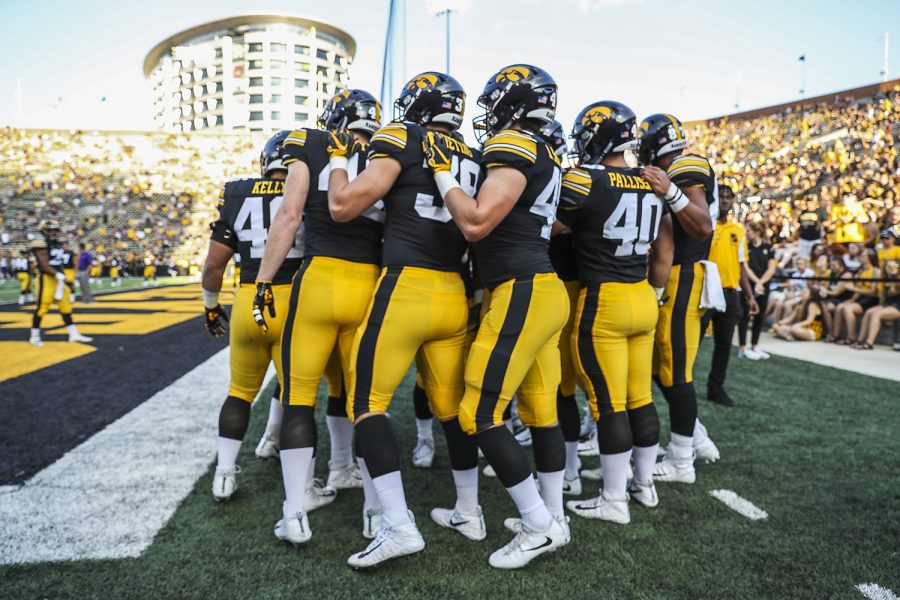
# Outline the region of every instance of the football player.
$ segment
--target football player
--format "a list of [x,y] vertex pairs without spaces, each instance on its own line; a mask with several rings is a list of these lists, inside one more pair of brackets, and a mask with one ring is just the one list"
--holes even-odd
[[[559,278],[563,281],[570,301],[569,317],[560,334],[559,349],[561,360],[561,381],[557,397],[557,407],[558,417],[566,448],[566,464],[563,485],[563,495],[580,495],[582,490],[581,479],[579,475],[580,462],[578,452],[580,432],[580,417],[575,396],[577,375],[572,353],[572,334],[579,293],[581,288],[578,279],[576,258],[571,231],[567,229],[551,237],[549,248],[550,261]],[[568,149],[562,123],[554,120],[552,124],[544,126],[539,133],[554,150],[561,160],[566,156]]]
[[257,396],[270,362],[274,362],[281,380],[281,330],[288,301],[291,278],[300,266],[302,258],[302,239],[299,235],[293,240],[288,258],[273,278],[272,292],[275,304],[280,310],[280,320],[270,319],[268,332],[261,332],[252,320],[251,308],[255,293],[253,285],[266,242],[266,231],[281,202],[286,170],[280,156],[282,144],[289,132],[282,131],[268,140],[260,156],[261,177],[231,181],[225,184],[218,207],[219,217],[211,226],[210,243],[202,274],[202,290],[207,330],[214,336],[224,336],[229,318],[218,301],[225,271],[233,256],[240,255],[245,266],[240,287],[235,293],[229,337],[231,375],[228,393],[219,414],[218,461],[213,480],[212,492],[215,500],[228,500],[237,489],[236,472],[236,459],[249,423],[251,404]]
[[155,283],[156,279],[156,259],[148,250],[143,259],[144,266],[143,269],[143,286],[145,287],[149,286],[151,278]]
[[[602,101],[588,105],[578,114],[572,133],[578,165],[565,174],[558,220],[572,229],[582,290],[578,302],[573,350],[597,428],[603,486],[598,498],[568,501],[567,507],[579,516],[625,524],[629,522],[628,496],[645,506],[653,508],[659,503],[652,479],[659,439],[659,421],[652,399],[652,356],[659,305],[651,283],[660,287],[666,281],[666,263],[652,270],[653,282],[648,283],[648,251],[659,233],[671,243],[671,217],[666,213],[664,201],[654,194],[649,183],[627,165],[624,152],[636,148],[636,117],[629,107],[614,101]],[[628,485],[628,469],[632,454],[635,462],[634,477]],[[654,253],[655,259],[670,260],[669,252]]]
[[20,292],[18,300],[19,306],[34,301],[32,290],[32,275],[28,257],[24,251],[14,257],[11,262],[12,271],[20,283]]
[[[258,326],[265,331],[271,318],[286,318],[282,347],[284,413],[280,435],[280,454],[286,497],[283,507],[283,518],[275,525],[275,537],[296,545],[308,541],[312,535],[306,512],[312,508],[303,496],[312,480],[317,436],[314,411],[319,383],[324,374],[336,371],[327,367],[342,364],[344,374],[348,371],[350,344],[365,313],[379,270],[383,217],[377,207],[344,224],[331,219],[327,198],[330,130],[351,131],[347,160],[354,175],[365,170],[365,142],[379,126],[381,107],[372,95],[362,90],[346,90],[329,99],[319,119],[320,129],[299,129],[290,133],[283,144],[283,164],[288,170],[283,203],[272,225],[256,281],[257,290],[252,312]],[[362,482],[351,455],[353,428],[348,421],[339,378],[330,382],[327,416],[332,448],[328,482],[322,493],[334,498],[336,488],[360,487]],[[305,261],[292,282],[289,306],[277,308],[273,305],[272,282],[281,264],[290,255],[291,241],[302,229],[305,236]]]
[[[561,174],[560,159],[538,133],[540,128],[554,121],[558,86],[546,71],[530,65],[519,64],[503,68],[490,78],[477,102],[487,111],[476,123],[483,145],[483,163],[488,172],[478,193],[463,188],[453,175],[452,146],[441,136],[428,133],[426,155],[441,197],[458,227],[473,246],[475,260],[485,289],[489,291],[489,302],[465,366],[465,393],[458,416],[464,430],[477,440],[477,444],[517,506],[522,519],[509,521],[516,534],[513,540],[490,555],[489,564],[496,568],[520,568],[538,556],[566,544],[570,537],[561,502],[565,465],[565,447],[557,417],[557,393],[560,383],[559,336],[568,316],[569,302],[565,287],[554,272],[547,252],[559,198]],[[540,487],[539,493],[526,455],[503,421],[503,414],[515,393],[518,397],[518,410],[523,423],[530,428]]]
[[31,242],[31,249],[39,270],[37,305],[33,317],[29,343],[35,346],[42,346],[40,323],[52,305],[56,304],[69,333],[69,342],[91,342],[92,338],[82,335],[74,324],[72,316],[72,301],[74,289],[74,266],[73,255],[64,242],[59,239],[60,229],[58,222],[51,220],[43,220],[39,226],[40,236]]
[[117,256],[114,256],[109,259],[109,275],[111,279],[111,287],[117,287],[121,285],[121,282],[119,278],[120,270],[120,261]]
[[349,557],[348,564],[355,568],[372,567],[392,558],[421,551],[425,544],[405,500],[397,444],[386,413],[392,397],[414,358],[433,414],[441,422],[446,436],[457,497],[454,509],[433,509],[431,517],[440,525],[453,528],[470,539],[481,540],[487,534],[477,498],[477,447],[462,430],[457,417],[463,390],[463,368],[469,313],[464,282],[460,270],[467,243],[441,199],[440,191],[425,163],[424,144],[427,135],[444,139],[453,168],[452,178],[474,194],[481,175],[476,152],[451,136],[462,123],[466,93],[455,79],[439,72],[425,72],[410,80],[395,102],[396,119],[374,134],[369,152],[370,166],[349,184],[346,157],[352,143],[343,132],[332,134],[329,200],[335,219],[342,221],[354,218],[382,197],[386,213],[382,274],[352,348],[348,408],[355,423],[360,463],[364,478],[371,478],[384,514],[379,536],[363,551]]
[[698,408],[692,373],[700,338],[700,322],[704,311],[699,306],[704,277],[704,266],[700,263],[708,258],[714,225],[718,212],[718,190],[715,175],[707,159],[683,152],[687,144],[684,129],[680,121],[669,114],[654,114],[644,119],[639,126],[639,160],[644,167],[640,173],[650,184],[655,194],[663,198],[673,215],[674,258],[671,270],[664,288],[657,287],[657,294],[662,302],[656,331],[654,361],[654,375],[670,408],[671,443],[664,459],[657,466],[653,477],[658,481],[674,481],[692,484],[695,480],[693,460],[695,448],[712,442],[697,425]]

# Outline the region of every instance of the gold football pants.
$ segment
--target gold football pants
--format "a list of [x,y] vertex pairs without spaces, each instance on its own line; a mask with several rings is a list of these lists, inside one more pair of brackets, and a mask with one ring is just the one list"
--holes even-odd
[[463,391],[463,373],[469,312],[463,281],[458,273],[413,267],[383,269],[367,312],[366,317],[353,342],[348,390],[348,415],[354,420],[368,413],[386,412],[391,399],[414,359],[417,365],[422,385],[426,392],[432,413],[441,421],[457,416]]
[[503,423],[503,414],[513,395],[518,394],[518,411],[523,424],[530,427],[548,427],[557,423],[557,394],[561,376],[559,344],[560,332],[569,316],[569,299],[564,285],[554,272],[504,282],[491,291],[488,308],[483,318],[468,357],[465,370],[465,393],[459,413],[460,426],[470,435]]
[[636,409],[651,403],[652,359],[658,312],[658,304],[654,290],[646,280],[638,283],[607,282],[581,291],[576,316],[577,326],[572,344],[580,379],[586,391],[590,407],[595,421],[603,414]]
[[290,306],[282,341],[282,364],[284,372],[283,403],[291,405],[315,406],[318,387],[323,374],[328,375],[329,395],[340,396],[341,386],[338,375],[342,371],[348,374],[351,347],[358,328],[363,321],[378,275],[379,267],[373,264],[359,263],[328,257],[315,256],[306,260],[295,276],[291,287]]
[[236,290],[233,302],[229,326],[230,364],[231,377],[228,395],[242,399],[248,402],[253,402],[263,382],[270,361],[274,362],[279,381],[282,381],[281,361],[282,330],[287,316],[290,291],[290,285],[272,285],[276,315],[272,318],[267,311],[265,315],[269,331],[264,334],[256,324],[252,316],[252,305],[255,294],[255,286],[251,284],[243,284]]
[[[72,293],[71,288],[67,285],[59,283],[55,276],[41,273],[38,280],[38,292],[36,314],[41,318],[48,313],[51,305],[56,304],[61,314],[72,314]],[[74,282],[74,271],[71,269],[64,269],[63,271],[69,280]],[[59,300],[54,298],[58,285],[63,285],[62,296]]]
[[580,283],[576,280],[564,282],[570,305],[569,317],[561,330],[559,342],[559,348],[561,363],[561,377],[560,390],[562,395],[567,397],[575,394],[578,377],[572,346],[574,333],[574,327],[581,288]]
[[698,262],[684,265],[673,265],[663,295],[665,302],[660,308],[656,332],[655,350],[653,358],[653,371],[659,378],[661,384],[665,387],[692,382],[692,371],[700,341],[701,320],[705,310],[700,308],[700,298],[703,284],[704,272],[702,264]]

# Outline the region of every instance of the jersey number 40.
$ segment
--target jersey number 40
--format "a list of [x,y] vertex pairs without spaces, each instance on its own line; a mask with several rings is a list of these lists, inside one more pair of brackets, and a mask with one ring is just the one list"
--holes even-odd
[[[283,200],[283,196],[275,196],[269,203],[264,203],[261,196],[252,196],[245,199],[235,219],[235,227],[239,243],[250,243],[250,257],[254,259],[262,259],[268,234],[266,223],[271,223],[272,218],[277,212]],[[298,230],[294,243],[287,254],[287,258],[302,258],[301,243],[302,245],[302,225]]]

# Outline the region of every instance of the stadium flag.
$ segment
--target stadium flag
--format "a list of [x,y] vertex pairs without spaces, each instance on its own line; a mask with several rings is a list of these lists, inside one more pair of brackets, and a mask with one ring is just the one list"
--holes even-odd
[[[405,83],[406,79],[406,42],[405,38],[406,26],[406,4],[405,0],[390,0],[388,23],[386,33],[380,98],[382,106],[387,110],[392,110],[393,101],[396,88]],[[391,117],[392,113],[388,112],[388,121]]]
[[805,62],[806,58],[805,55],[800,55],[798,58],[799,61],[801,62]]

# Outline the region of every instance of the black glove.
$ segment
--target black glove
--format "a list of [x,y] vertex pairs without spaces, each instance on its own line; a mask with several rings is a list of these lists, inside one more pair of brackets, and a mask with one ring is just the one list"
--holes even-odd
[[228,317],[221,305],[217,304],[214,308],[205,308],[205,326],[208,332],[215,337],[221,337],[226,333],[227,329]]
[[264,334],[268,332],[268,327],[265,320],[264,313],[264,309],[268,307],[269,316],[273,318],[276,316],[274,304],[274,298],[271,281],[257,281],[257,290],[253,302],[252,314],[255,322]]

